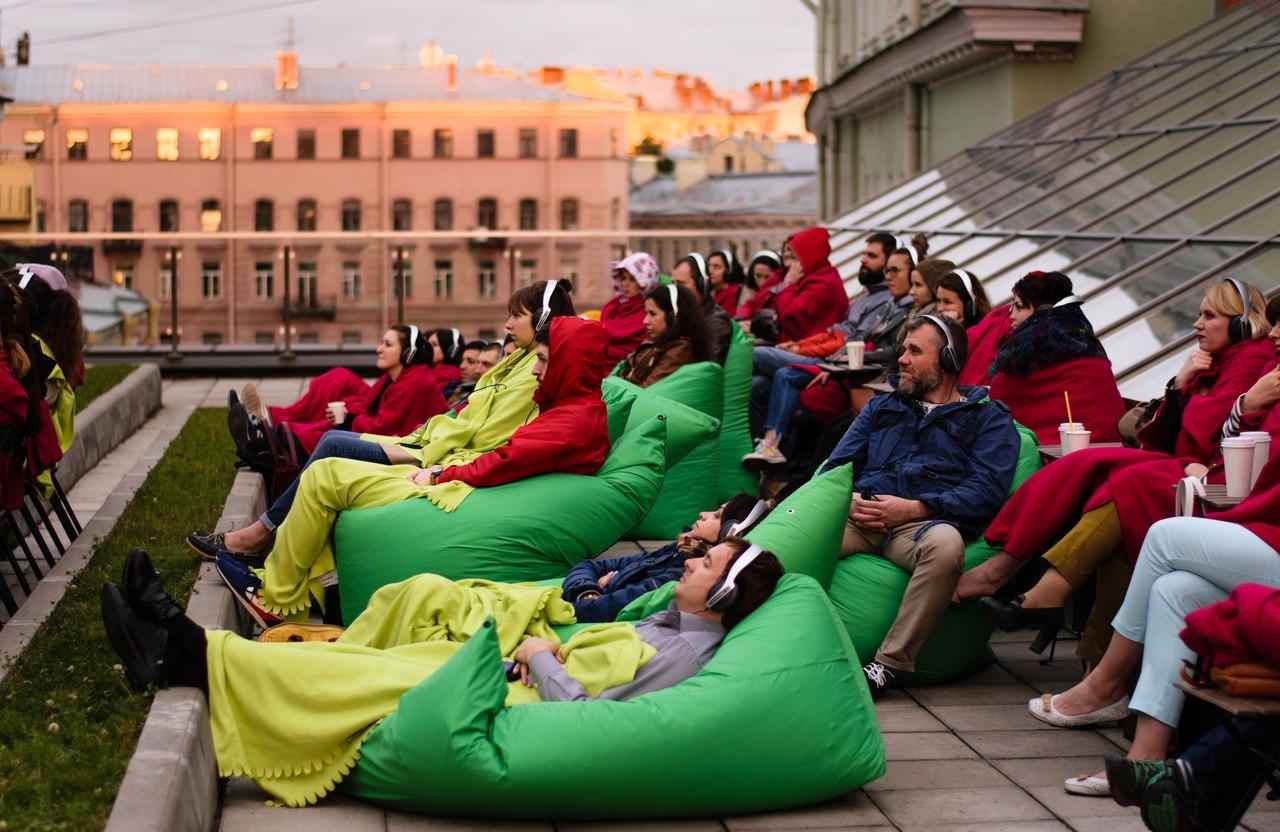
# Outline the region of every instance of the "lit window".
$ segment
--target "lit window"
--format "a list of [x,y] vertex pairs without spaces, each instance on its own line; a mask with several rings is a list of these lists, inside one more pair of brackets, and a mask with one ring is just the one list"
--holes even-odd
[[440,299],[452,299],[453,287],[453,265],[451,260],[444,259],[434,261],[434,282],[435,298]]
[[297,202],[297,230],[302,232],[311,231],[316,231],[317,227],[317,205],[314,200],[304,199]]
[[253,159],[258,160],[270,160],[272,156],[274,135],[274,128],[260,127],[251,129],[250,136],[253,147]]
[[160,300],[168,301],[172,299],[173,275],[174,268],[172,263],[162,259],[159,269],[159,283],[158,292]]
[[132,128],[112,128],[109,135],[110,147],[110,158],[115,161],[127,161],[132,159]]
[[175,161],[179,159],[179,132],[177,128],[157,128],[156,133],[156,149],[157,159],[161,161]]
[[345,261],[343,265],[342,280],[343,296],[344,300],[354,300],[360,297],[361,288],[360,265],[359,261]]
[[118,263],[113,267],[112,274],[112,281],[114,285],[123,287],[129,289],[133,289],[133,283],[134,267],[132,263]]
[[215,199],[207,199],[202,202],[201,206],[200,223],[202,231],[206,233],[213,233],[221,231],[222,221],[222,213],[219,201]]
[[199,129],[199,148],[201,160],[216,160],[220,158],[221,142],[221,128],[207,127]]
[[23,132],[23,142],[26,148],[26,158],[30,160],[41,160],[43,157],[43,146],[46,136],[44,129],[30,129]]
[[67,157],[69,161],[82,161],[87,159],[88,129],[70,129],[66,130],[67,146],[68,152]]
[[257,299],[262,301],[271,300],[274,294],[274,263],[270,261],[257,261],[255,265],[254,275],[255,279],[255,295]]
[[217,300],[221,298],[221,279],[222,273],[220,261],[204,261],[202,265],[202,292],[204,300]]

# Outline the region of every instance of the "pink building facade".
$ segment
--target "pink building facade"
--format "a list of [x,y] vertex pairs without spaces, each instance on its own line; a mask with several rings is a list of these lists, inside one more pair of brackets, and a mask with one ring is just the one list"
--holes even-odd
[[163,322],[168,320],[171,250],[177,249],[180,328],[186,343],[271,343],[281,339],[287,247],[292,328],[299,343],[373,343],[396,317],[395,262],[403,257],[405,320],[423,326],[458,326],[469,334],[499,334],[512,287],[548,277],[574,278],[581,307],[600,306],[609,295],[609,261],[617,256],[625,236],[572,236],[572,232],[627,228],[626,106],[542,89],[520,81],[441,68],[289,68],[214,66],[44,67],[36,65],[0,69],[0,92],[13,99],[0,123],[0,146],[25,143],[36,164],[36,192],[45,234],[143,232],[147,239],[43,240],[46,244],[93,246],[93,279],[129,286],[159,303]]

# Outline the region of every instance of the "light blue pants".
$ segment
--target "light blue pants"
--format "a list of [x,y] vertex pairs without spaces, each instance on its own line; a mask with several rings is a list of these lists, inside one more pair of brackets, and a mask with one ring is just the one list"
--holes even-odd
[[1139,555],[1125,599],[1112,624],[1117,634],[1144,645],[1141,673],[1129,707],[1171,726],[1177,725],[1185,696],[1174,687],[1184,660],[1191,660],[1195,655],[1179,638],[1187,613],[1225,599],[1236,586],[1249,582],[1280,588],[1280,554],[1241,525],[1200,518],[1178,517],[1159,521],[1150,528]]

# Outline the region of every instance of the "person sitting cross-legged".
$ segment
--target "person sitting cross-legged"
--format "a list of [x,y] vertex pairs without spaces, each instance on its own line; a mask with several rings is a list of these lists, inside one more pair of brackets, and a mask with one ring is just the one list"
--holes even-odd
[[540,701],[628,700],[676,685],[698,674],[712,659],[727,633],[770,598],[783,571],[775,556],[738,538],[730,538],[685,563],[670,606],[636,622],[601,625],[563,645],[549,638],[551,626],[573,623],[572,609],[549,587],[449,581],[435,575],[422,575],[382,588],[335,643],[267,643],[248,641],[227,630],[204,630],[168,595],[145,552],[137,548],[126,556],[122,584],[105,584],[100,597],[106,632],[133,690],[154,686],[193,686],[206,691],[219,771],[254,772],[255,781],[279,801],[299,806],[329,792],[353,764],[369,728],[400,707],[401,697],[427,679],[483,628],[493,628],[501,656],[512,659],[506,703],[537,707]]
[[967,344],[963,327],[948,318],[924,313],[908,324],[903,351],[898,360],[899,374],[888,379],[894,391],[873,397],[836,447],[824,469],[852,462],[857,476],[840,554],[884,557],[911,574],[897,617],[873,659],[864,668],[872,694],[877,697],[893,684],[895,674],[913,671],[918,653],[951,600],[963,569],[965,539],[979,533],[1002,506],[1011,483],[1021,442],[1008,409],[1002,403],[987,401],[985,387],[959,387],[957,377],[965,363]]

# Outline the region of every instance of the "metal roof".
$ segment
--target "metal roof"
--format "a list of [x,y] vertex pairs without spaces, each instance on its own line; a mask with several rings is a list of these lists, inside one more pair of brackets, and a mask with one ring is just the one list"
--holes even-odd
[[275,67],[268,65],[14,65],[0,70],[0,92],[18,104],[207,102],[327,104],[332,103],[376,103],[398,101],[501,101],[546,102],[591,100],[517,80],[462,70],[457,74],[457,91],[446,91],[446,70],[411,67],[299,67],[299,85],[293,90],[275,90]]
[[1280,1],[1251,0],[1051,104],[832,222],[832,261],[852,286],[863,241],[870,231],[925,232],[930,240],[929,254],[952,260],[981,278],[994,304],[1008,300],[1012,284],[1030,270],[1059,270],[1069,275],[1113,364],[1123,394],[1142,399],[1156,394],[1184,359],[1206,282],[1232,276],[1251,282],[1269,296],[1280,291],[1280,23]]
[[682,191],[677,191],[674,177],[662,176],[630,190],[629,212],[633,217],[642,216],[760,214],[780,214],[816,217],[818,209],[817,177],[811,173],[778,172],[774,173],[748,173],[711,176]]

